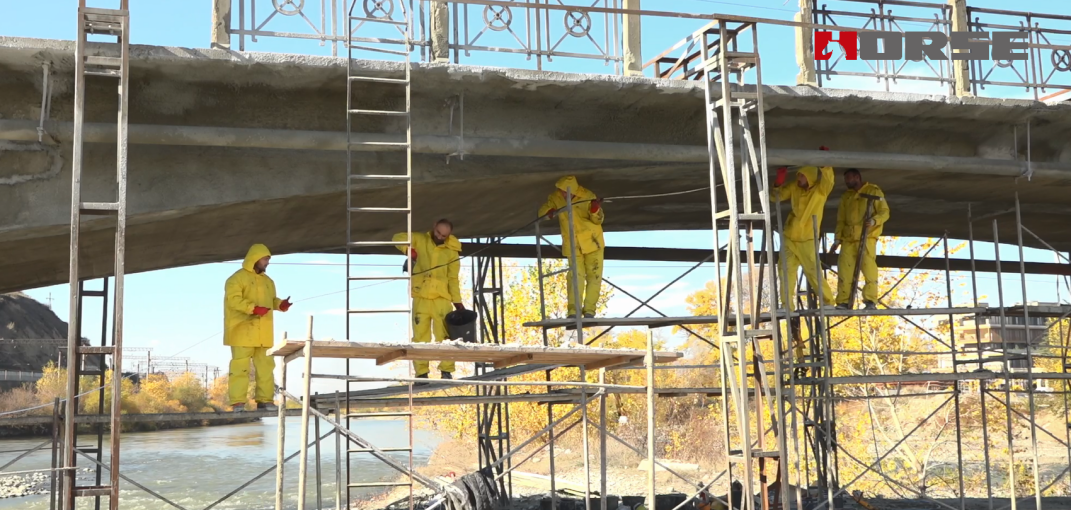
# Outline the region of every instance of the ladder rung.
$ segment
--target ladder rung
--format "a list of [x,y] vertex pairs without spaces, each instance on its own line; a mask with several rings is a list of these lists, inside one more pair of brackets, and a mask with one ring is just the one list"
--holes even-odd
[[370,18],[354,16],[350,16],[349,18],[351,22],[355,20],[365,22],[380,23],[401,26],[407,26],[407,21],[397,21],[389,19],[377,18]]
[[394,207],[350,207],[348,211],[353,212],[409,212],[411,209],[407,207],[398,208]]
[[751,214],[742,214],[738,215],[738,220],[743,221],[765,221],[766,219],[765,215],[760,213],[753,213]]
[[758,98],[758,94],[754,92],[732,91],[731,90],[730,95],[735,99],[755,100]]
[[120,71],[116,70],[97,71],[87,70],[83,73],[88,76],[96,76],[117,78],[121,76]]
[[73,491],[75,497],[86,497],[107,496],[111,494],[111,487],[105,486],[100,486],[98,487],[76,487]]
[[409,313],[410,309],[355,309],[353,310],[347,310],[347,314],[370,314],[393,313]]
[[81,292],[83,297],[106,297],[104,290],[85,290]]
[[115,350],[115,346],[81,346],[77,348],[77,354],[105,354],[109,355],[114,354]]
[[91,56],[87,56],[84,61],[85,65],[89,66],[110,67],[117,69],[121,68],[123,59],[115,57]]
[[408,147],[410,143],[406,142],[379,142],[357,141],[350,141],[347,145],[354,146],[370,146],[393,147]]
[[403,84],[408,84],[408,80],[404,79],[388,78],[371,77],[359,76],[349,76],[349,81],[360,81],[378,83]]
[[752,52],[730,51],[726,51],[725,56],[730,60],[753,60],[757,58],[759,54]]
[[[796,363],[791,366],[791,368],[823,368],[827,365],[823,362],[809,362],[807,363]],[[790,367],[786,365],[782,368],[788,370]]]
[[82,14],[87,18],[85,19],[96,18],[101,16],[124,17],[128,15],[128,10],[120,9],[113,9],[94,7],[84,7],[79,9]]
[[411,177],[407,175],[392,175],[370,174],[352,174],[348,176],[352,180],[407,180]]
[[743,330],[745,337],[768,337],[773,335],[773,329],[756,329],[754,330]]
[[119,209],[119,203],[115,202],[83,202],[80,206],[80,210],[87,213],[98,212],[117,212]]
[[366,281],[389,280],[406,280],[410,278],[409,276],[352,276],[347,279],[350,281]]
[[350,483],[346,485],[349,487],[392,487],[409,486],[414,485],[410,482],[361,482],[357,483]]
[[354,246],[404,246],[412,244],[408,241],[352,241],[346,244],[351,247]]
[[384,53],[402,56],[408,55],[409,53],[405,51],[384,49],[366,46],[354,45],[349,45],[348,48],[353,49],[367,51]]
[[351,114],[360,115],[373,115],[396,116],[408,116],[409,112],[404,111],[382,110],[351,109],[347,111]]
[[376,451],[388,453],[395,452],[408,452],[412,451],[412,448],[404,447],[396,447],[392,448],[381,448],[374,450],[370,448],[366,448],[350,449],[347,451],[350,453],[371,453]]
[[345,417],[350,418],[368,418],[391,417],[410,417],[414,413],[408,412],[375,412],[371,413],[349,413],[345,414]]
[[502,293],[503,289],[500,287],[482,287],[480,290],[481,293],[486,293],[497,294]]

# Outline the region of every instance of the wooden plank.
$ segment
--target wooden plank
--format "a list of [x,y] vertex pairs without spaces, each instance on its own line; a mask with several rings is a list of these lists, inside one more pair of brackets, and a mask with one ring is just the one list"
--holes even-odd
[[638,360],[642,361],[643,357],[623,356],[612,358],[610,358],[586,364],[585,367],[588,370],[593,370],[631,363]]
[[376,365],[379,366],[386,364],[399,359],[407,355],[407,351],[404,349],[397,349],[399,350],[392,351],[386,354],[380,356],[375,359]]
[[529,353],[522,354],[494,362],[494,369],[500,369],[519,364],[533,360],[533,354]]
[[[536,363],[574,366],[595,363],[613,358],[626,357],[643,357],[642,351],[627,349],[580,348],[456,343],[440,344],[383,344],[327,340],[313,342],[313,356],[322,358],[361,359],[375,360],[403,349],[405,354],[394,359],[416,361],[430,361],[445,360],[461,362],[477,362],[492,363],[507,362],[525,355],[521,363]],[[300,340],[286,340],[269,350],[269,355],[291,358],[302,349],[305,342]],[[683,353],[667,351],[655,353],[656,363],[668,363],[683,357]]]

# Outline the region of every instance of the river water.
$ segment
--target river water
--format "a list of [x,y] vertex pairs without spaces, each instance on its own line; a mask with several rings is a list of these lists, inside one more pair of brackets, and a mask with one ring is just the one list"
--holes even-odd
[[[121,473],[188,510],[201,510],[266,470],[273,469],[270,473],[212,509],[274,509],[277,419],[265,419],[260,422],[250,424],[126,434],[122,436]],[[388,420],[367,420],[355,425],[354,432],[381,448],[407,447],[407,428],[404,421]],[[354,454],[352,482],[390,481],[396,478],[397,472],[367,454]],[[335,438],[331,436],[322,442],[322,495],[324,508],[335,509]],[[153,510],[174,508],[124,481],[121,485],[120,508],[124,510]],[[416,430],[414,440],[414,466],[424,466],[440,440],[433,431]],[[0,499],[0,510],[32,510],[49,509],[49,495]],[[285,464],[286,508],[297,508],[297,457]],[[9,472],[49,467],[51,450],[45,448],[5,469]],[[295,453],[299,447],[299,419],[287,419],[286,434],[286,454]],[[42,443],[46,438],[0,440],[0,451],[32,448]],[[310,448],[307,509],[316,509],[315,467],[312,448]],[[15,458],[19,453],[0,453],[0,466]],[[79,508],[92,508],[93,497],[80,500]],[[407,462],[406,453],[393,454],[404,466]],[[355,493],[355,499],[372,496],[374,492]],[[321,435],[329,432],[329,426],[322,424]],[[342,441],[343,466],[347,444]],[[83,458],[79,464],[88,467],[91,463]],[[84,445],[91,441],[88,437],[79,442]],[[102,498],[104,509],[108,498]],[[310,423],[310,443],[312,438],[312,427]]]

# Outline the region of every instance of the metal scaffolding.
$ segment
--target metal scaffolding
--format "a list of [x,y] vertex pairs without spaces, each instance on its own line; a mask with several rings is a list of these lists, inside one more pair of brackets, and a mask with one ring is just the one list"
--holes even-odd
[[[367,246],[398,247],[408,254],[412,243],[412,53],[433,46],[423,39],[425,2],[399,2],[399,10],[365,2],[363,13],[354,11],[360,2],[349,4],[345,35],[331,35],[333,43],[346,42],[347,164],[346,164],[346,338],[359,337],[351,317],[392,315],[407,317],[407,336],[384,354],[362,344],[313,341],[311,320],[307,340],[282,342],[275,354],[283,358],[281,393],[285,402],[300,402],[301,437],[298,452],[288,456],[285,450],[285,419],[294,413],[282,405],[279,410],[276,509],[283,510],[284,463],[299,457],[297,508],[305,509],[312,452],[318,510],[323,508],[321,489],[322,440],[335,436],[337,508],[346,508],[360,488],[409,487],[409,509],[418,483],[442,495],[450,490],[439,482],[416,472],[413,465],[413,407],[476,403],[480,470],[489,471],[501,495],[512,495],[512,472],[546,447],[551,461],[551,506],[555,506],[555,439],[576,426],[583,432],[585,505],[590,510],[593,469],[600,469],[600,502],[607,509],[606,444],[612,438],[648,459],[648,508],[655,508],[655,467],[662,467],[697,490],[674,510],[718,484],[740,483],[740,510],[840,508],[854,485],[870,474],[918,498],[958,509],[885,473],[880,464],[940,410],[952,406],[956,435],[956,497],[960,510],[967,506],[963,401],[973,391],[978,391],[988,508],[996,508],[995,470],[1005,466],[1010,510],[1022,502],[1015,492],[1020,465],[1029,464],[1029,483],[1038,510],[1045,502],[1044,492],[1071,474],[1071,467],[1045,480],[1039,461],[1039,440],[1053,440],[1065,446],[1071,463],[1071,428],[1062,437],[1037,423],[1038,380],[1063,380],[1064,422],[1071,393],[1071,331],[1062,331],[1071,307],[1029,305],[1024,238],[1030,238],[1054,252],[1058,265],[1069,258],[1023,226],[1017,190],[1029,185],[1017,180],[1013,208],[977,218],[968,211],[972,303],[968,308],[953,303],[952,260],[947,236],[936,241],[917,264],[943,262],[929,253],[942,246],[946,293],[944,308],[824,310],[817,289],[791,295],[783,284],[797,276],[782,274],[775,242],[782,230],[780,207],[770,203],[758,28],[762,21],[783,25],[789,22],[714,16],[715,20],[674,48],[686,48],[679,59],[664,54],[651,61],[658,77],[702,80],[705,89],[713,240],[710,257],[684,274],[711,262],[718,299],[717,316],[667,317],[644,300],[624,318],[584,318],[579,308],[571,318],[548,318],[543,283],[552,275],[544,272],[542,249],[561,250],[535,225],[541,320],[524,325],[543,331],[541,348],[515,348],[505,338],[505,275],[501,256],[478,256],[473,264],[473,307],[480,313],[480,345],[453,346],[458,360],[475,362],[475,376],[414,388],[417,378],[374,378],[357,375],[356,359],[375,359],[378,364],[419,358],[429,345],[408,343],[413,336],[410,277],[365,273],[351,258]],[[124,241],[126,224],[126,134],[129,88],[128,51],[129,17],[125,0],[119,10],[87,8],[81,0],[76,48],[75,115],[72,163],[71,324],[68,337],[68,395],[80,395],[79,376],[98,376],[99,417],[82,415],[77,396],[66,400],[55,444],[62,444],[62,457],[53,470],[63,474],[56,508],[74,508],[77,497],[109,497],[110,508],[117,509],[120,477],[165,500],[119,474],[120,406],[105,407],[107,356],[112,367],[122,367]],[[947,354],[951,359],[951,372],[833,376],[842,355],[884,354],[868,350],[835,350],[830,341],[836,329],[853,318],[899,317],[946,349],[913,354]],[[675,472],[659,460],[655,441],[657,396],[712,395],[719,399],[727,461],[723,472],[697,482]],[[950,385],[946,400],[887,451],[865,460],[838,441],[836,413],[839,405],[857,398],[868,403],[883,396],[869,392],[873,388],[924,382]],[[82,198],[83,134],[86,75],[119,79],[117,178],[115,201],[93,202]],[[87,290],[79,277],[81,214],[116,214],[112,306],[108,307],[108,278],[102,290]],[[680,353],[654,352],[653,328],[679,326],[719,350],[720,363],[710,366],[655,366],[670,362]],[[630,444],[611,432],[606,423],[606,395],[645,394],[647,405],[646,448]],[[581,349],[566,354],[550,345],[548,331],[553,328],[575,329],[576,343],[589,346],[615,327],[647,327],[646,351]],[[352,430],[356,419],[398,416],[407,420],[408,447],[379,448]],[[999,290],[993,308],[979,302],[974,227],[990,232]],[[519,444],[510,436],[509,403],[535,402],[547,405],[547,426]],[[356,167],[353,153],[368,145],[392,145],[404,158],[404,170],[372,173]],[[1005,304],[1000,237],[1014,229],[1022,306]],[[662,388],[655,385],[656,369],[716,371],[720,385],[698,388]],[[405,217],[396,230],[409,234],[403,241],[369,237],[358,231],[355,214],[389,214]],[[104,302],[101,346],[81,346],[84,297],[101,297]],[[382,294],[353,293],[353,281],[398,281],[405,284],[404,306],[380,307]],[[397,471],[406,479],[385,483],[354,479],[356,455],[370,455]],[[1060,373],[1035,372],[1037,337],[1058,327]],[[551,11],[603,14],[609,20],[644,12],[616,7],[558,6],[517,2],[513,7],[535,9],[536,18]],[[362,104],[362,87],[394,87],[404,89],[404,107],[394,109]],[[1024,353],[1014,352],[1007,335],[1009,320],[1047,318],[1049,324],[1033,338],[1027,326]],[[388,78],[371,72],[354,52],[404,59],[404,78]],[[987,356],[978,334],[982,320],[995,320],[1002,334],[997,356]],[[370,142],[353,138],[357,127],[405,131],[405,142]],[[86,46],[90,34],[116,37],[119,57],[87,55]],[[641,386],[606,384],[606,370],[644,369],[647,383]],[[313,374],[313,358],[345,358],[346,374]],[[957,341],[956,317],[974,317],[974,352]],[[328,395],[312,395],[312,378],[344,380],[347,391]],[[287,391],[287,364],[301,358],[304,368],[300,396]],[[94,486],[75,484],[79,456],[91,461],[97,475]],[[947,340],[915,321],[924,316],[948,316]],[[76,444],[76,422],[96,425],[96,447]],[[418,397],[420,393],[473,385],[474,394],[454,397]],[[579,380],[550,382],[553,370],[579,367]],[[575,247],[563,254],[569,262],[568,276],[579,290]],[[815,222],[817,273],[823,273],[823,239]],[[588,431],[598,431],[600,460],[593,464]],[[357,390],[357,384],[386,380],[400,385],[373,390]],[[687,327],[716,324],[717,338],[706,338]],[[455,36],[451,46],[456,62],[462,50],[479,49]],[[841,479],[842,468],[850,462],[864,469],[850,480]],[[516,381],[517,375],[545,372],[545,381]],[[837,390],[852,385],[867,388],[861,398]],[[453,3],[510,9],[492,0]],[[363,35],[371,27],[397,32],[388,37]],[[1003,420],[1002,438],[987,431],[989,423]],[[552,56],[568,56],[554,48],[534,52],[549,61]],[[510,387],[545,388],[545,393],[511,393]],[[597,401],[601,419],[589,423],[588,408]],[[105,413],[111,450],[107,463],[104,456]],[[1029,429],[1029,446],[1013,430],[1017,426]],[[111,402],[120,402],[120,384],[111,384]],[[553,406],[570,406],[565,417],[554,418]],[[659,317],[633,317],[633,313],[647,307]],[[99,357],[96,369],[86,369],[85,356]],[[599,383],[587,382],[587,371],[599,370]],[[808,30],[836,27],[795,22]],[[618,62],[616,53],[602,53],[597,58]],[[524,451],[538,441],[546,442],[535,452]],[[987,364],[999,363],[999,372],[984,369]],[[399,411],[360,412],[360,410],[391,408]],[[572,237],[572,207],[566,207]],[[1025,394],[1026,412],[1016,408]],[[109,471],[109,483],[103,483],[103,471]]]

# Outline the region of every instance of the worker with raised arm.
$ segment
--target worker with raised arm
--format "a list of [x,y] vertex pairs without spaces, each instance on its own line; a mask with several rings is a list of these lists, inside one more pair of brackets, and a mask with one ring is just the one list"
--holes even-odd
[[[463,309],[459,280],[461,243],[452,233],[453,225],[448,219],[439,219],[429,232],[414,232],[409,249],[409,267],[411,271],[411,286],[413,302],[413,343],[427,343],[432,341],[432,332],[438,341],[446,341],[448,336],[445,318],[451,311]],[[415,378],[427,379],[430,370],[429,361],[413,361]],[[439,361],[438,366],[442,379],[451,379],[455,368],[454,361]],[[399,243],[407,241],[408,233],[403,232],[395,235],[392,240]],[[400,245],[399,250],[405,253],[406,246]]]
[[[581,312],[584,318],[594,318],[601,289],[605,245],[602,225],[605,217],[600,201],[593,192],[579,185],[574,176],[565,176],[555,183],[556,190],[548,196],[547,201],[538,209],[538,214],[541,219],[545,214],[548,218],[558,217],[563,241],[563,253],[567,259],[571,257],[573,241],[576,247],[576,262],[575,266],[581,299]],[[567,283],[568,318],[575,318],[577,312],[576,293],[570,273]],[[567,193],[572,194],[573,238],[569,234],[569,213],[565,210]]]
[[[816,261],[814,216],[820,229],[826,201],[834,185],[834,175],[832,167],[803,166],[797,170],[795,182],[785,184],[788,168],[784,167],[779,168],[772,192],[773,199],[777,201],[791,200],[791,210],[785,222],[781,248],[780,265],[782,276],[782,302],[786,309],[793,310],[796,292],[795,284],[797,271],[801,266],[811,289],[820,289],[821,305],[832,307],[834,303],[832,293],[827,282],[820,278]],[[823,146],[821,150],[830,150]]]
[[241,268],[226,280],[224,304],[224,344],[231,348],[232,359],[229,366],[228,385],[229,400],[233,410],[238,413],[244,410],[247,398],[250,364],[255,368],[255,400],[258,408],[271,411],[278,409],[274,402],[274,359],[266,354],[274,342],[273,321],[273,311],[287,312],[291,305],[289,298],[282,300],[277,297],[275,283],[265,273],[272,255],[264,244],[254,244],[248,250]]
[[[876,243],[882,232],[883,226],[890,217],[890,211],[881,189],[876,185],[864,182],[858,169],[852,168],[844,172],[844,181],[848,189],[842,196],[839,205],[834,244],[831,249],[834,253],[840,247],[838,262],[838,290],[836,298],[837,309],[850,309],[853,280],[857,281],[855,276],[857,262],[861,265],[860,269],[865,281],[863,292],[864,308],[869,310],[876,309],[878,271],[876,261]],[[864,229],[866,238],[863,244]]]

